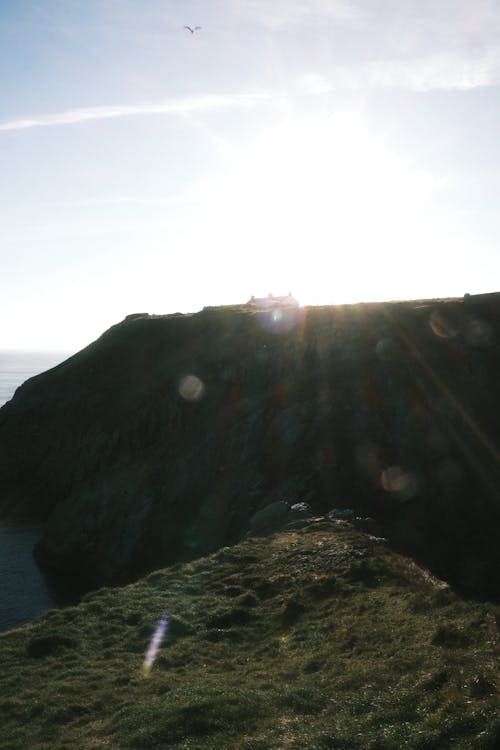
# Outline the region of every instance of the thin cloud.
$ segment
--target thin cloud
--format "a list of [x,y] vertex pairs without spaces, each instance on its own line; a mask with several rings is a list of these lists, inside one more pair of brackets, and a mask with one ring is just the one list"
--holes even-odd
[[27,118],[8,120],[0,123],[0,131],[9,131],[51,126],[70,125],[91,121],[128,117],[140,115],[185,114],[199,110],[214,109],[224,107],[245,107],[266,100],[269,96],[263,93],[254,94],[202,96],[188,99],[173,100],[155,104],[131,105],[101,106],[86,108],[78,108]]
[[231,11],[245,20],[252,23],[274,29],[292,26],[296,26],[313,21],[317,23],[333,22],[343,24],[348,24],[357,22],[365,15],[355,3],[345,0],[275,0],[271,3],[267,0],[241,0],[231,6]]
[[134,205],[139,206],[163,206],[176,205],[184,203],[189,203],[189,198],[181,195],[164,196],[156,195],[106,195],[89,198],[64,202],[65,206],[77,207],[98,206],[102,205],[119,206],[123,205],[126,206]]
[[477,59],[468,59],[455,55],[430,55],[426,57],[394,62],[390,61],[373,62],[366,65],[363,72],[368,85],[372,87],[397,87],[415,91],[448,90],[467,90],[495,85],[498,83],[500,70],[498,55],[491,55],[483,56]]
[[310,94],[322,94],[339,90],[385,89],[396,88],[417,92],[423,92],[435,90],[449,90],[464,91],[498,85],[500,81],[500,56],[496,52],[472,59],[450,54],[430,55],[404,60],[372,60],[361,65],[333,67],[328,75],[312,73],[301,76],[301,85]]

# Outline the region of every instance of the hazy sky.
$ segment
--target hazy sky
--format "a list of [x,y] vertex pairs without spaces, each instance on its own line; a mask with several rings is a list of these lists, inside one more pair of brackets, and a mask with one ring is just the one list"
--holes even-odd
[[[0,348],[81,348],[129,313],[195,311],[206,305],[245,301],[252,295],[293,293],[302,304],[442,296],[497,290],[500,286],[500,210],[499,86],[500,82],[500,0],[67,0],[0,0]],[[195,35],[182,27],[186,24],[203,26]]]

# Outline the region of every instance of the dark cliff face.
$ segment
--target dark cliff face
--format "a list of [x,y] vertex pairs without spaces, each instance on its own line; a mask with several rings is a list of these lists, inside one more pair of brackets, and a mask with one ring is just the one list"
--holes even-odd
[[274,500],[307,501],[318,514],[340,505],[377,518],[393,543],[469,593],[499,595],[500,451],[500,315],[495,298],[475,304],[472,298],[463,302],[405,303],[277,310],[260,312],[221,308],[190,315],[132,317],[110,329],[97,341],[56,368],[28,381],[0,411],[0,507],[3,515],[33,516],[47,520],[46,533],[36,556],[48,568],[95,583],[125,582],[153,567],[211,550],[242,537],[254,512]]

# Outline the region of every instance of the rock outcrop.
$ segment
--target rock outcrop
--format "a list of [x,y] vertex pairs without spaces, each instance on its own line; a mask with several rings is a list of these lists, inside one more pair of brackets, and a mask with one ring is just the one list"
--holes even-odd
[[394,545],[418,558],[440,576],[472,593],[499,594],[500,432],[497,407],[500,402],[500,317],[495,304],[468,299],[467,305],[458,300],[255,311],[219,308],[190,315],[152,316],[135,314],[103,334],[101,338],[57,367],[26,382],[0,411],[0,514],[45,520],[46,532],[36,554],[44,567],[95,584],[127,581],[159,565],[207,552],[242,538],[256,512],[275,502],[307,502],[316,516],[338,506],[375,519]]

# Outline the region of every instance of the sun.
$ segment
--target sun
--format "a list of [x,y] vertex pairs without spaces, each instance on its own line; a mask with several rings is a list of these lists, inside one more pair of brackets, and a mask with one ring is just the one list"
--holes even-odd
[[409,265],[408,258],[420,256],[431,229],[426,221],[425,203],[439,186],[438,181],[418,168],[411,160],[395,153],[383,139],[370,133],[358,112],[338,112],[331,115],[291,116],[275,126],[264,130],[243,148],[228,150],[229,169],[223,179],[211,185],[205,197],[204,233],[216,242],[219,253],[226,253],[225,274],[231,274],[231,255],[236,251],[249,262],[245,264],[245,280],[255,293],[285,293],[291,289],[303,305],[394,298],[393,289],[399,288],[397,295],[420,295],[418,264]]

